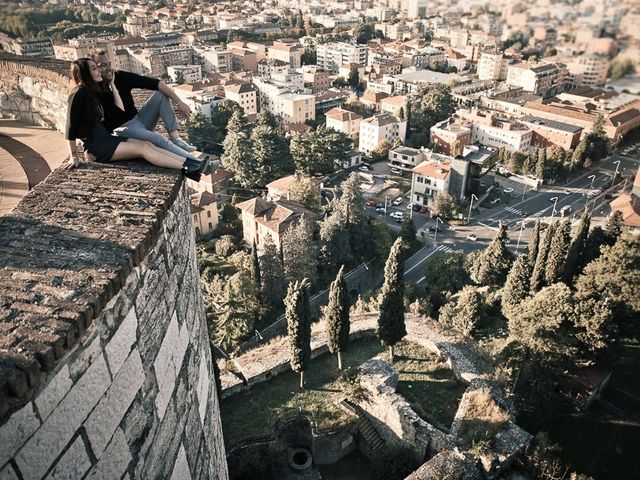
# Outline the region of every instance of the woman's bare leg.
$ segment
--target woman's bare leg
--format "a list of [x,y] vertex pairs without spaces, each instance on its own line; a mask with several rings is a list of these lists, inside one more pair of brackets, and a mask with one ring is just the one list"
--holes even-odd
[[135,139],[130,139],[119,144],[110,161],[115,161],[128,160],[136,158],[143,158],[148,162],[156,166],[180,170],[183,166],[185,159],[162,149],[155,150],[151,143]]

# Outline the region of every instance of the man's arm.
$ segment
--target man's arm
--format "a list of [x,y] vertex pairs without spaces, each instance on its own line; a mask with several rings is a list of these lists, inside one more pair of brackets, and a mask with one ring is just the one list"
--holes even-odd
[[177,95],[172,88],[167,85],[161,80],[158,84],[158,90],[172,100],[175,104],[179,112],[180,112],[186,116],[190,116],[192,112],[189,106],[180,99]]

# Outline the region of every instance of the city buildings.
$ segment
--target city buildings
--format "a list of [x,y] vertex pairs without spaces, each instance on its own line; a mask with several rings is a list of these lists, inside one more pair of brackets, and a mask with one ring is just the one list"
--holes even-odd
[[365,154],[370,156],[376,148],[381,142],[386,141],[392,146],[396,140],[404,142],[406,134],[407,121],[401,121],[391,114],[385,113],[381,113],[360,121],[359,144],[359,150]]
[[326,71],[333,73],[337,73],[341,65],[353,63],[363,65],[367,65],[367,54],[368,50],[366,45],[362,45],[336,42],[337,43],[318,44],[316,48],[317,62],[318,67]]

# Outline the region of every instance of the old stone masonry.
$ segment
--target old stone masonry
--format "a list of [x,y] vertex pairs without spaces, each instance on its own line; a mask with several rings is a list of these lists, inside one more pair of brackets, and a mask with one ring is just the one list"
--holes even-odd
[[218,402],[212,375],[212,360],[201,296],[186,188],[180,175],[134,162],[115,166],[88,164],[74,171],[57,170],[29,193],[9,216],[0,217],[0,435],[0,479],[125,478],[228,479]]

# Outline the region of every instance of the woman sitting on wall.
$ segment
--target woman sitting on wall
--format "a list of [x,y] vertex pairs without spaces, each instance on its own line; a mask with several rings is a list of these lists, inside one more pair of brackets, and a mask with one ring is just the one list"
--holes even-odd
[[[84,149],[93,155],[99,163],[108,163],[114,161],[142,158],[153,165],[182,171],[187,178],[198,181],[208,166],[208,160],[202,161],[189,157],[183,157],[155,146],[151,143],[131,138],[122,138],[111,135],[103,125],[104,111],[100,100],[101,92],[98,83],[102,81],[101,70],[92,59],[81,58],[72,62],[71,69],[72,78],[76,85],[73,89],[68,101],[66,136],[69,146],[70,157],[66,167],[71,168],[79,165],[79,159],[75,156],[74,149],[75,139],[83,139]],[[115,85],[111,85],[115,104],[124,110],[123,104]]]

